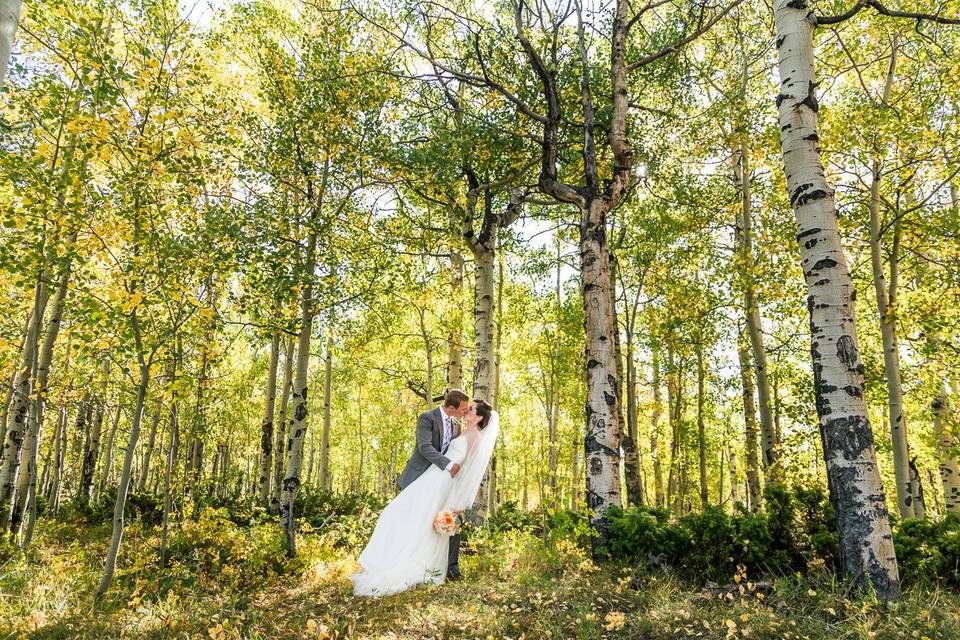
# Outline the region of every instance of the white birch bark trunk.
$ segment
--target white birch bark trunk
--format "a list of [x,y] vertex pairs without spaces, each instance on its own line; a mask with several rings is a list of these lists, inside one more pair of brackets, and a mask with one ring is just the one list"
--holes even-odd
[[697,414],[700,490],[701,506],[704,511],[709,507],[708,477],[707,468],[705,417],[704,412],[705,396],[706,392],[705,385],[706,372],[704,362],[703,349],[701,345],[697,355],[698,375],[697,404]]
[[6,432],[0,467],[0,531],[6,531],[9,525],[21,463],[24,442],[31,422],[31,408],[34,398],[33,394],[39,345],[39,334],[48,296],[46,282],[49,274],[44,270],[35,289],[34,310],[25,341],[13,396],[11,411],[12,421]]
[[57,432],[54,443],[53,472],[52,480],[49,495],[49,499],[52,513],[55,517],[59,515],[59,511],[62,492],[62,480],[66,454],[67,436],[66,429],[68,422],[68,415],[66,407],[61,407]]
[[270,483],[272,471],[272,458],[274,435],[274,415],[276,404],[276,381],[279,357],[280,336],[275,332],[272,337],[269,360],[264,405],[264,415],[261,426],[260,459],[260,471],[258,491],[258,498],[261,505],[267,507],[270,496]]
[[271,499],[272,505],[279,505],[284,470],[286,437],[286,429],[289,419],[288,412],[292,387],[294,348],[294,342],[292,338],[287,338],[284,356],[284,364],[280,408],[276,425],[276,432],[274,459],[274,477]]
[[21,0],[0,0],[0,85],[4,83],[7,73],[9,64],[9,60],[15,38],[18,25],[21,8]]
[[946,385],[940,387],[939,395],[932,403],[935,435],[937,439],[937,447],[939,459],[939,469],[944,498],[944,507],[947,512],[960,512],[960,464],[957,459],[957,451],[960,446],[960,440],[955,432],[955,426],[952,419]]
[[854,304],[855,291],[841,243],[833,190],[826,180],[820,155],[812,13],[805,0],[774,0],[774,11],[781,89],[777,99],[785,176],[790,202],[795,211],[804,275],[807,283],[815,393],[831,496],[837,518],[842,568],[858,587],[871,583],[882,600],[898,598],[900,582],[883,487],[880,478],[864,394],[864,371],[857,341]]
[[[40,443],[40,434],[43,422],[47,395],[49,391],[49,376],[54,354],[54,348],[59,334],[67,296],[71,272],[71,263],[69,259],[62,269],[52,301],[43,341],[38,353],[35,388],[37,393],[33,401],[30,424],[23,446],[26,463],[18,479],[11,515],[11,532],[18,535],[25,510],[31,498],[30,494],[36,494],[37,459]],[[72,247],[75,235],[68,240],[68,250]],[[24,546],[30,541],[25,537]]]
[[295,380],[292,392],[292,415],[287,439],[285,473],[282,485],[280,508],[281,527],[285,537],[287,555],[293,558],[296,554],[296,537],[297,527],[294,509],[295,500],[301,484],[300,474],[302,465],[304,441],[307,427],[308,370],[312,329],[314,316],[313,301],[313,280],[316,263],[316,253],[317,237],[312,215],[308,233],[306,253],[304,263],[304,272],[306,279],[302,289],[300,303],[300,330],[296,353],[296,367]]
[[[103,456],[104,458],[101,470],[100,481],[94,485],[92,496],[94,500],[105,490],[111,478],[112,473],[114,446],[115,443],[122,411],[122,407],[118,398],[118,403],[115,411],[110,430],[108,434]],[[103,398],[104,403],[107,398]],[[94,458],[94,466],[96,459]]]

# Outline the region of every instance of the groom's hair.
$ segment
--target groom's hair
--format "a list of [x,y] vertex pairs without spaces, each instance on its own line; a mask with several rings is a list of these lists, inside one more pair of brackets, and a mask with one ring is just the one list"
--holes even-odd
[[450,389],[445,393],[443,405],[446,408],[454,408],[459,407],[462,402],[468,402],[469,398],[466,393],[459,389]]

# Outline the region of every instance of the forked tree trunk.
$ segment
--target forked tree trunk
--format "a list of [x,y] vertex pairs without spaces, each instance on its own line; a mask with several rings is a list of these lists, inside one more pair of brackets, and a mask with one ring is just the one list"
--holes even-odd
[[952,420],[946,385],[942,384],[939,394],[932,404],[932,409],[934,417],[934,431],[937,439],[940,477],[944,496],[944,505],[946,512],[960,513],[960,464],[957,459],[957,451],[960,446],[960,440],[954,430],[955,426]]
[[267,507],[270,496],[270,482],[273,469],[271,464],[274,438],[274,415],[276,404],[276,380],[279,356],[280,335],[275,332],[272,337],[266,385],[264,405],[264,415],[261,428],[261,442],[260,471],[258,491],[258,498],[261,505]]
[[814,386],[831,497],[837,519],[842,568],[858,588],[871,583],[880,599],[889,600],[899,597],[900,582],[883,487],[877,463],[864,393],[864,371],[857,340],[854,303],[855,291],[841,242],[833,190],[826,180],[820,155],[812,13],[805,0],[775,0],[774,9],[781,88],[777,98],[785,176],[790,202],[795,211],[804,275],[807,284]]
[[742,337],[738,341],[738,354],[739,358],[744,419],[744,456],[747,484],[747,492],[748,506],[751,511],[757,511],[761,505],[761,488],[757,450],[757,432],[756,411],[754,403],[753,370],[750,363],[746,342]]
[[275,446],[274,480],[271,500],[273,505],[279,505],[281,494],[281,485],[283,480],[285,448],[286,444],[286,427],[289,421],[288,413],[292,384],[294,349],[294,341],[289,337],[286,342],[284,368],[281,395],[280,409],[276,426],[277,434]]

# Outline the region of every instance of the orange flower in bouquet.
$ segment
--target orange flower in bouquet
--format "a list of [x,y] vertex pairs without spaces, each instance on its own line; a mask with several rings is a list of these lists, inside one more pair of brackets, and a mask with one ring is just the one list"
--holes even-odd
[[443,510],[437,513],[433,521],[433,528],[435,532],[441,535],[452,536],[460,532],[463,520],[461,511],[457,510]]

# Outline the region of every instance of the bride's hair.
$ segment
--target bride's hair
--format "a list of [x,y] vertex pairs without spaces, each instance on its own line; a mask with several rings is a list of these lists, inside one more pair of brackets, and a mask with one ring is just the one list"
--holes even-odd
[[477,414],[481,419],[478,425],[478,429],[482,430],[488,423],[490,419],[493,410],[491,405],[484,400],[479,399],[475,399],[476,411]]

